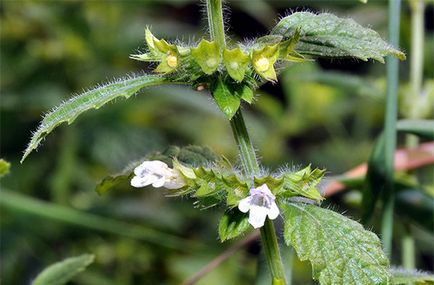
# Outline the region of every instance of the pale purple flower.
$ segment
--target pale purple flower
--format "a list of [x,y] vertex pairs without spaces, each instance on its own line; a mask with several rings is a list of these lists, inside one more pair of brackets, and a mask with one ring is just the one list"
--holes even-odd
[[248,222],[255,228],[259,228],[263,226],[267,215],[270,220],[273,220],[277,218],[280,212],[275,202],[275,196],[271,192],[267,185],[265,184],[258,187],[250,189],[250,195],[239,202],[238,207],[241,212],[246,213],[249,211],[249,217]]
[[131,185],[138,188],[143,187],[150,185],[156,188],[163,187],[170,189],[178,189],[186,185],[179,172],[173,169],[169,168],[167,164],[161,161],[155,160],[153,161],[145,161],[134,169],[135,176],[131,179]]

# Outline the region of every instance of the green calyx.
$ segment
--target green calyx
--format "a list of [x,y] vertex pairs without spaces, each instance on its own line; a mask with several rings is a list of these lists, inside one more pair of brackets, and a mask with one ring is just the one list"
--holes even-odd
[[224,49],[223,54],[223,63],[230,76],[236,81],[241,82],[244,78],[247,67],[250,61],[249,59],[249,55],[243,52],[240,47],[229,50],[230,49]]
[[218,47],[216,43],[212,42],[202,39],[198,46],[196,48],[192,48],[191,54],[195,61],[201,68],[204,73],[208,75],[212,74],[217,70],[221,60],[221,55]]
[[309,166],[296,172],[288,170],[276,175],[272,174],[260,176],[250,177],[245,177],[222,161],[208,167],[191,167],[174,160],[173,165],[174,169],[181,175],[186,184],[183,188],[172,190],[174,196],[183,195],[189,195],[197,199],[197,206],[206,208],[214,206],[225,202],[229,208],[233,208],[237,206],[240,200],[248,196],[250,188],[256,188],[262,185],[266,184],[275,196],[277,204],[285,203],[288,198],[297,197],[302,197],[319,202],[324,199],[316,188],[324,174],[324,170],[317,169],[313,169]]
[[265,79],[271,81],[277,81],[277,76],[274,68],[274,64],[277,60],[279,55],[279,43],[271,46],[266,46],[260,49],[254,49],[252,53],[252,63],[253,67],[258,74]]

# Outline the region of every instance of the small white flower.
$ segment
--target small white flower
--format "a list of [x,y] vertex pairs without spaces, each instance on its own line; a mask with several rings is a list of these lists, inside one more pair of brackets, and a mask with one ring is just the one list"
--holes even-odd
[[259,228],[263,226],[267,215],[269,219],[273,220],[277,218],[280,212],[275,202],[275,196],[271,192],[267,185],[264,184],[259,187],[250,189],[250,195],[240,201],[238,207],[241,212],[246,213],[250,210],[248,222],[255,228]]
[[147,186],[152,184],[152,186],[156,188],[163,187],[170,189],[177,189],[183,187],[185,184],[179,172],[173,169],[169,168],[167,164],[161,161],[156,160],[154,161],[145,161],[134,169],[135,176],[131,179],[131,185],[138,188]]

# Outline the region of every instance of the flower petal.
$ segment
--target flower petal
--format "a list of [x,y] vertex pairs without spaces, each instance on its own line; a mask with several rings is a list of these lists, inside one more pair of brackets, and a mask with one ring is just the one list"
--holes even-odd
[[153,181],[150,181],[147,176],[145,178],[137,176],[134,176],[131,180],[130,185],[131,183],[131,186],[138,188],[144,187],[153,183]]
[[162,187],[165,183],[165,177],[160,177],[160,178],[155,180],[152,184],[153,187],[158,188]]
[[251,206],[251,198],[250,196],[248,197],[243,199],[239,201],[238,207],[241,212],[246,213],[248,212]]
[[251,205],[250,210],[248,222],[256,229],[261,227],[263,226],[267,215],[269,211],[269,209],[268,208],[254,205]]
[[274,201],[271,205],[270,210],[269,208],[268,216],[270,220],[273,220],[277,218],[280,212],[278,207],[277,206],[275,202]]

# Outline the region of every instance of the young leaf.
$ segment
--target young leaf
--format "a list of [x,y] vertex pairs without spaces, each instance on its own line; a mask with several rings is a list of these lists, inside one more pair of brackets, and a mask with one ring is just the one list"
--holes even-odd
[[37,130],[33,134],[31,140],[27,147],[21,160],[22,163],[30,153],[37,148],[41,141],[58,126],[63,123],[71,124],[79,115],[91,109],[97,109],[109,102],[120,97],[128,98],[132,95],[136,93],[144,87],[162,84],[165,82],[164,78],[153,75],[144,75],[140,76],[126,78],[101,86],[77,96],[71,98],[60,105],[45,115]]
[[212,94],[217,104],[221,110],[226,116],[229,120],[233,117],[240,106],[240,98],[233,92],[232,88],[228,85],[219,77],[212,87]]
[[301,29],[301,36],[295,50],[302,55],[307,55],[323,57],[354,57],[366,61],[371,58],[380,62],[384,63],[384,57],[388,55],[393,55],[404,61],[405,54],[391,46],[380,38],[378,33],[370,29],[362,27],[353,20],[348,18],[340,18],[328,13],[316,14],[308,12],[296,12],[282,19],[275,27],[272,31],[272,34],[283,36],[285,38],[291,38],[297,29]]
[[226,212],[223,216],[220,221],[218,230],[220,239],[222,242],[236,237],[242,234],[250,229],[250,225],[248,221],[248,215],[242,212],[237,209],[233,209]]
[[410,133],[421,137],[424,138],[433,140],[434,138],[434,120],[401,120],[397,122],[397,130],[401,132]]
[[382,250],[379,239],[375,234],[364,229],[362,225],[333,211],[312,205],[296,203],[288,203],[281,206],[285,221],[284,237],[287,244],[294,247],[300,260],[309,260],[312,265],[313,278],[319,280],[320,284],[352,285],[391,284],[392,278],[389,269],[389,262]]
[[429,273],[417,271],[415,270],[409,270],[397,268],[393,268],[392,267],[391,272],[393,276],[393,284],[415,284],[419,285],[424,284],[434,284],[434,275]]
[[60,262],[55,263],[44,269],[36,278],[32,283],[32,285],[61,285],[67,283],[71,279],[77,274],[85,269],[88,265],[92,263],[94,259],[94,255],[85,254],[80,256],[68,258]]

